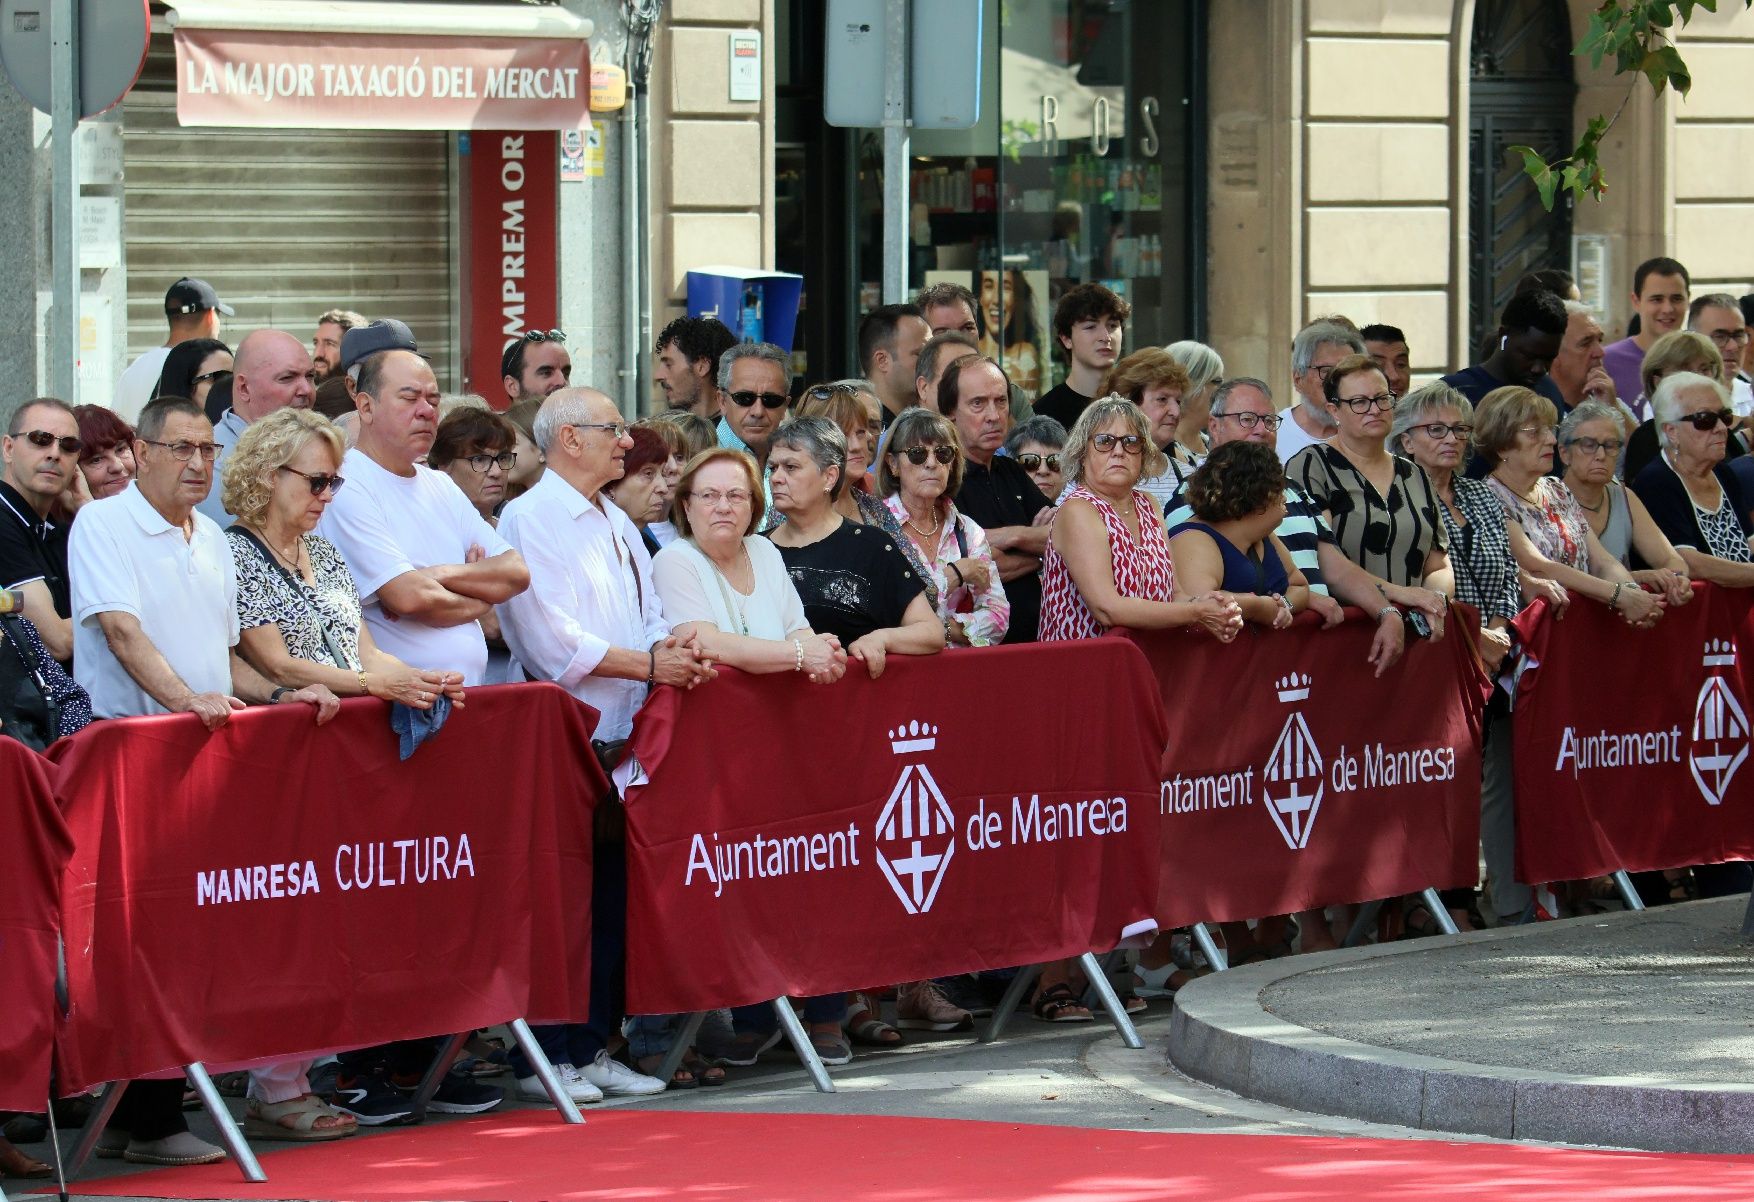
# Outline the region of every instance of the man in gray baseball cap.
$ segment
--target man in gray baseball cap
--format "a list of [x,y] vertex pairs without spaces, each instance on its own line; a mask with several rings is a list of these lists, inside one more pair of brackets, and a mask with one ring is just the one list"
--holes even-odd
[[166,343],[145,352],[118,377],[110,405],[124,421],[134,424],[159,378],[170,349],[182,342],[197,338],[219,339],[221,326],[220,315],[235,316],[235,310],[222,300],[208,281],[193,277],[181,277],[167,289],[164,306],[169,330]]
[[393,318],[380,318],[364,325],[356,326],[346,331],[342,338],[337,371],[346,379],[350,396],[355,396],[362,366],[371,357],[388,351],[403,350],[420,354],[417,342],[408,324]]

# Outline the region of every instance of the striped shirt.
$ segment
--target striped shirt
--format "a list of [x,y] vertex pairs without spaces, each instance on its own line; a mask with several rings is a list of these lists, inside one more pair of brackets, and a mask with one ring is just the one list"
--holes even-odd
[[[1323,542],[1333,543],[1333,536],[1318,507],[1294,487],[1288,484],[1285,490],[1286,515],[1275,532],[1290,554],[1292,562],[1304,575],[1312,593],[1328,595],[1329,591],[1319,567],[1318,545]],[[1171,530],[1195,517],[1192,507],[1187,503],[1184,484],[1165,505],[1166,523]]]

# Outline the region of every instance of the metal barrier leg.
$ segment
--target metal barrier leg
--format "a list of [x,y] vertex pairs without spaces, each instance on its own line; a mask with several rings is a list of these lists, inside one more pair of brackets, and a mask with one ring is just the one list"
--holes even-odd
[[1227,953],[1219,948],[1211,935],[1209,928],[1203,923],[1195,923],[1190,928],[1191,939],[1205,957],[1214,971],[1224,971],[1229,969]]
[[[532,1067],[552,1103],[568,1124],[583,1125],[585,1121],[525,1019],[521,1018],[512,1019],[508,1026]],[[439,1078],[434,1078],[434,1088],[436,1089]]]
[[990,1043],[1000,1038],[1010,1018],[1039,974],[1039,965],[1018,966],[1016,973],[995,1009],[987,1028],[979,1037],[979,1042]]
[[789,999],[783,997],[773,1000],[773,1005],[781,1027],[803,1064],[818,1092],[835,1093],[836,1089],[812,1044],[809,1035],[792,1009]]
[[1612,879],[1620,895],[1628,910],[1639,911],[1647,909],[1628,874],[1623,870],[1616,870],[1612,875]]
[[1120,1000],[1102,966],[1093,952],[1086,952],[1078,959],[1093,987],[1127,1047],[1136,1050],[1142,1049],[1144,1045],[1124,1005]]
[[1348,948],[1357,946],[1362,942],[1365,935],[1376,922],[1383,904],[1381,899],[1363,904],[1341,945]]
[[1442,933],[1448,935],[1459,934],[1458,929],[1436,889],[1429,887],[1421,891],[1420,896]]
[[459,1056],[469,1036],[470,1032],[460,1032],[449,1037],[421,1080],[413,1098],[413,1114],[411,1122],[424,1122],[428,1105],[448,1072]]
[[703,1011],[686,1015],[682,1027],[676,1034],[671,1048],[660,1065],[657,1076],[668,1084],[680,1066],[688,1050],[693,1044],[707,1014]]
[[90,1159],[103,1132],[118,1105],[127,1082],[110,1082],[104,1086],[81,1131],[80,1136],[65,1166],[65,1180],[76,1179]]
[[219,1094],[203,1064],[194,1062],[184,1066],[185,1076],[218,1129],[219,1136],[228,1153],[239,1168],[246,1180],[255,1183],[265,1182],[267,1178],[255,1156]]

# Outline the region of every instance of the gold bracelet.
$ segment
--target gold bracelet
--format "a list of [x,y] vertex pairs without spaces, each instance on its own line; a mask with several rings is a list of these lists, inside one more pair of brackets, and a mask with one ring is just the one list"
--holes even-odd
[[363,696],[371,696],[367,681],[366,672],[362,669],[358,669],[356,672],[362,692]]

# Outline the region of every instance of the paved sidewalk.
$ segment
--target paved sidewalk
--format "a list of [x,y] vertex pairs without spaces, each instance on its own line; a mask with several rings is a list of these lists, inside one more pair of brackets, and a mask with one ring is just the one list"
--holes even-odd
[[1736,940],[1747,899],[1735,898],[1279,960],[1205,978],[1181,992],[1170,1045],[1171,1062],[1198,1079],[1279,1105],[1437,1131],[1674,1151],[1754,1152],[1754,950]]

